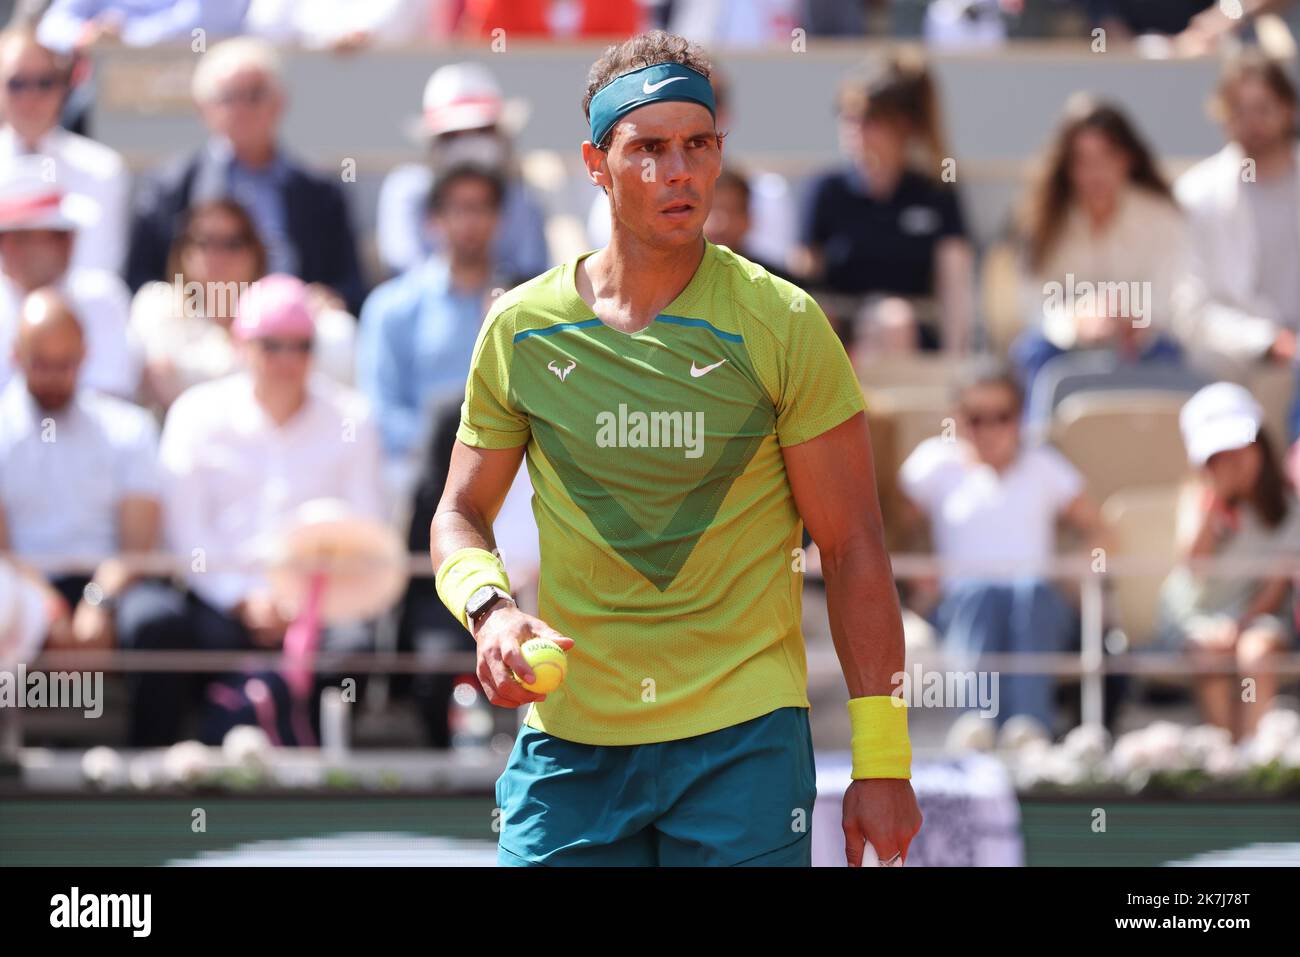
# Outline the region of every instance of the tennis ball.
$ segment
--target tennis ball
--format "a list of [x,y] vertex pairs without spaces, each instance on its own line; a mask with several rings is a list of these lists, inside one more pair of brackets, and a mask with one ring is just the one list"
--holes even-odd
[[567,661],[563,651],[553,640],[546,638],[532,638],[521,645],[521,653],[533,672],[536,680],[532,683],[524,682],[515,674],[515,680],[528,690],[537,693],[546,694],[558,688],[565,678],[567,671]]

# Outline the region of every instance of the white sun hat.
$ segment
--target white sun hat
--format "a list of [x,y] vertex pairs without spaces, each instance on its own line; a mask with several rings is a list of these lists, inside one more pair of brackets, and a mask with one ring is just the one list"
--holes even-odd
[[1263,410],[1259,403],[1246,388],[1238,384],[1224,381],[1203,387],[1189,399],[1180,411],[1180,425],[1189,460],[1193,466],[1202,467],[1215,453],[1242,448],[1256,441],[1263,419]]

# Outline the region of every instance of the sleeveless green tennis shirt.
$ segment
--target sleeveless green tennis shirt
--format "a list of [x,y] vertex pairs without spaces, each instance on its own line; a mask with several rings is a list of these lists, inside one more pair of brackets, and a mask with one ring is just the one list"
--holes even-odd
[[525,445],[540,547],[539,615],[574,642],[565,684],[529,709],[526,724],[561,738],[587,744],[628,745],[694,736],[740,723],[785,706],[808,707],[806,658],[801,630],[802,531],[780,449],[814,438],[866,408],[849,360],[821,309],[805,292],[722,246],[706,243],[704,257],[685,290],[643,330],[629,335],[603,324],[579,295],[574,278],[581,255],[501,295],[489,311],[477,340],[457,437],[466,445],[493,450]]

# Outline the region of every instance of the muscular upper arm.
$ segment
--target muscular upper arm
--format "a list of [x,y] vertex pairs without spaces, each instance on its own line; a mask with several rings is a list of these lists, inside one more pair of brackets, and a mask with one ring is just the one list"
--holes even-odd
[[866,416],[859,412],[837,426],[805,442],[785,447],[783,453],[788,478],[798,511],[813,539],[824,554],[833,554],[861,536],[882,536],[882,522]]

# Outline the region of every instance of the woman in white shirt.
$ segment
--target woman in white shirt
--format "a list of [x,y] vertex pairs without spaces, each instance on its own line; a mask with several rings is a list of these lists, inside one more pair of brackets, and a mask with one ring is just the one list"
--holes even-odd
[[[1244,386],[1220,381],[1198,391],[1181,410],[1180,423],[1191,464],[1200,471],[1196,479],[1185,486],[1179,503],[1176,538],[1182,560],[1160,588],[1161,647],[1186,653],[1216,669],[1197,678],[1198,699],[1205,719],[1240,736],[1250,735],[1277,692],[1278,676],[1267,667],[1268,658],[1296,644],[1294,584],[1286,575],[1271,578],[1260,574],[1202,574],[1187,563],[1196,558],[1293,560],[1300,555],[1300,504],[1266,433],[1261,430],[1262,408]],[[1241,679],[1248,677],[1256,682],[1253,701],[1243,702]],[[1221,671],[1224,664],[1235,664],[1235,670]]]
[[1024,255],[1022,301],[1029,328],[1013,343],[1012,356],[1028,393],[1039,370],[1052,358],[1079,349],[1109,349],[1132,361],[1177,361],[1182,351],[1171,334],[1178,288],[1187,271],[1190,252],[1188,228],[1152,153],[1126,115],[1115,106],[1081,97],[1072,100],[1047,152],[1038,180],[1029,192],[1019,218]]
[[[921,443],[902,465],[899,477],[904,499],[904,523],[913,528],[927,520],[937,556],[950,565],[941,578],[940,598],[930,617],[956,661],[972,663],[983,653],[1057,652],[1067,650],[1075,628],[1075,614],[1042,568],[1055,554],[1055,527],[1059,518],[1094,539],[1100,532],[1100,514],[1083,489],[1083,478],[1059,452],[1049,446],[1024,446],[1019,435],[1022,394],[1012,371],[999,363],[988,363],[973,370],[957,387],[954,427]],[[998,724],[1015,714],[1032,715],[1051,733],[1054,722],[1054,680],[1047,676],[1016,676],[1003,673],[999,682]]]

